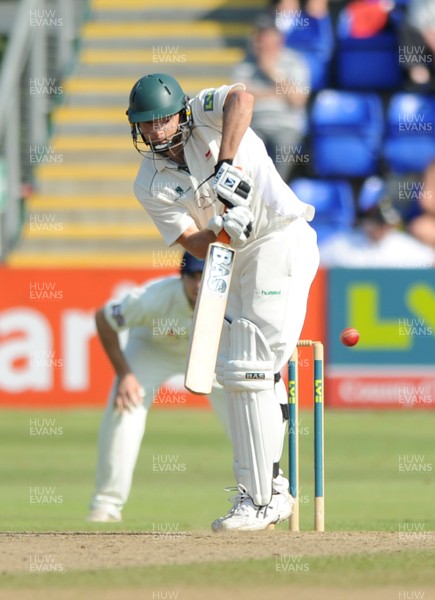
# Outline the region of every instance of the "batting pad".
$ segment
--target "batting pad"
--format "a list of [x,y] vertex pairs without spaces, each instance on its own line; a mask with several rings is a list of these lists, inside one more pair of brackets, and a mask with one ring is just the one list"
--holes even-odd
[[230,344],[228,360],[224,365],[224,385],[227,396],[230,422],[238,474],[237,481],[244,486],[256,505],[263,506],[270,503],[272,495],[273,464],[281,445],[282,431],[282,412],[275,393],[274,370],[275,358],[271,351],[267,341],[256,325],[245,319],[240,318],[233,321],[230,328]]
[[[224,377],[224,369],[229,357],[230,339],[230,330],[231,326],[230,322],[225,319],[223,325],[220,341],[219,349],[216,366],[216,380],[220,385],[224,386],[225,382]],[[233,470],[236,481],[239,481],[239,469],[238,446],[238,438],[234,420],[232,413],[230,404],[228,400],[228,395],[226,392],[227,402],[227,410],[230,430],[230,434],[233,450]]]

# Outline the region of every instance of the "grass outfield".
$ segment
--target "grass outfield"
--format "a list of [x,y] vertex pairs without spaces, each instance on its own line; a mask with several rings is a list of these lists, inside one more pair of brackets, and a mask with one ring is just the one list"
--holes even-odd
[[[211,586],[219,586],[223,589],[235,586],[265,586],[277,588],[293,586],[298,587],[303,583],[308,583],[311,588],[329,587],[350,589],[356,586],[360,588],[377,588],[383,586],[397,586],[402,589],[412,584],[415,589],[435,586],[434,561],[434,551],[417,551],[419,552],[388,553],[365,556],[331,557],[310,557],[301,563],[305,568],[305,573],[277,573],[276,559],[228,561],[200,563],[189,569],[184,565],[149,566],[145,568],[122,568],[107,570],[83,570],[78,577],[77,572],[49,573],[18,575],[3,575],[0,584],[0,588],[19,589],[30,587],[30,582],[33,589],[40,589],[61,587],[94,589],[124,589],[127,581],[130,588],[146,586],[150,590],[156,590],[163,584],[168,589],[202,586],[206,583]],[[427,600],[434,597],[426,594],[420,598]],[[399,598],[392,595],[384,598]],[[408,599],[420,597],[410,595]]]
[[[435,530],[435,443],[435,412],[345,412],[327,411],[325,418],[325,458],[326,526],[328,530],[375,530],[398,531],[400,524],[408,521],[424,523],[427,529]],[[96,443],[101,411],[3,411],[0,460],[3,483],[0,531],[70,531],[95,529],[84,521],[93,487],[96,458]],[[225,487],[233,484],[230,447],[213,413],[209,411],[153,410],[149,416],[130,499],[124,511],[123,530],[151,530],[154,522],[174,522],[174,504],[179,525],[184,529],[208,529],[210,522],[227,508]],[[313,527],[312,501],[313,489],[312,413],[302,412],[300,421],[301,459],[301,529]],[[35,419],[49,423],[57,435],[29,435]],[[39,487],[40,497],[40,503],[30,502],[31,488]],[[286,469],[286,451],[282,465]]]
[[[178,532],[206,531],[214,518],[224,513],[229,505],[224,487],[233,484],[230,447],[214,415],[210,411],[155,410],[149,415],[130,500],[125,509],[123,523],[91,525],[85,521],[93,485],[96,460],[96,441],[101,411],[78,411],[2,411],[2,428],[0,462],[2,474],[0,528],[2,532],[151,532],[169,527]],[[427,539],[435,529],[435,446],[434,442],[435,412],[345,412],[327,411],[325,416],[326,490],[326,527],[328,531],[382,531]],[[154,585],[161,579],[168,585],[198,585],[219,580],[227,585],[283,585],[283,578],[277,577],[273,566],[274,558],[220,563],[203,563],[194,569],[183,569],[183,565],[149,566],[145,569],[130,568],[95,571],[83,569],[80,573],[64,573],[61,583],[57,574],[3,574],[0,587],[10,589],[31,586],[64,586],[119,587],[127,581],[131,586]],[[417,586],[435,585],[434,552],[421,547],[421,551],[388,552],[359,559],[343,556],[310,556],[310,585],[369,586],[375,584],[404,584],[408,574]],[[300,425],[301,441],[301,528],[308,531],[313,525],[312,413],[302,412]],[[36,419],[50,428],[52,435],[30,435]],[[280,524],[277,529],[284,532],[288,524]],[[171,465],[169,470],[161,470],[161,464]],[[39,495],[39,502],[31,501],[31,496]],[[286,451],[282,465],[286,470]]]

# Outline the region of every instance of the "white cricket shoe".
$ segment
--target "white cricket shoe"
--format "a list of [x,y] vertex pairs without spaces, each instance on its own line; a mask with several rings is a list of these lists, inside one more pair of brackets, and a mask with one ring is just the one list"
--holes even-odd
[[122,522],[122,517],[120,512],[113,509],[113,510],[107,507],[98,507],[91,510],[86,520],[89,522],[97,523]]
[[234,497],[230,498],[229,501],[234,501],[233,506],[226,516],[216,519],[211,526],[213,531],[254,531],[263,530],[288,518],[291,514],[294,501],[286,489],[283,493],[273,493],[271,502],[265,506],[256,506],[242,485],[238,485],[238,494]]

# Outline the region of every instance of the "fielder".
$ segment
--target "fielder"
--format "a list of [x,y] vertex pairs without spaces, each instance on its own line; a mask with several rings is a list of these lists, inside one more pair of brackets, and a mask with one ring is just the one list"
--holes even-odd
[[314,217],[314,208],[300,201],[279,176],[261,140],[250,128],[254,98],[239,84],[204,90],[190,100],[173,77],[161,73],[143,76],[132,88],[127,112],[134,146],[144,157],[134,184],[136,197],[152,218],[168,246],[179,244],[193,255],[204,258],[209,246],[223,230],[229,235],[232,247],[237,249],[216,368],[217,379],[224,387],[227,400],[234,460],[233,466],[237,487],[232,507],[226,515],[215,520],[212,524],[213,531],[239,530],[244,531],[260,530],[290,517],[293,501],[279,467],[288,415],[286,390],[280,374],[298,341],[305,318],[308,293],[319,263],[316,235],[308,223]]
[[[162,384],[174,376],[184,372],[189,337],[191,332],[193,311],[205,262],[184,252],[181,264],[180,276],[172,276],[154,280],[140,288],[134,289],[119,301],[112,299],[95,313],[98,335],[117,376],[114,382],[107,407],[100,427],[96,481],[96,490],[92,500],[88,522],[121,522],[121,514],[130,492],[133,474],[145,428],[147,413]],[[225,431],[229,431],[226,403],[222,388],[216,385],[210,398],[213,407],[223,424]],[[128,342],[124,352],[121,348],[118,332],[129,330]]]

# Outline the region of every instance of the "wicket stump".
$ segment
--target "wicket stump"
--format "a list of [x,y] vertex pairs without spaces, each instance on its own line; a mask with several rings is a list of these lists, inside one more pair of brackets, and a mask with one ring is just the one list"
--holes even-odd
[[297,345],[288,363],[288,392],[289,408],[288,443],[289,471],[289,490],[294,500],[293,512],[290,518],[289,526],[292,531],[299,531],[299,449],[298,388],[298,347],[312,347],[314,360],[314,497],[314,525],[315,531],[323,532],[325,528],[324,489],[324,371],[323,367],[324,359],[323,345],[320,341],[300,340]]

